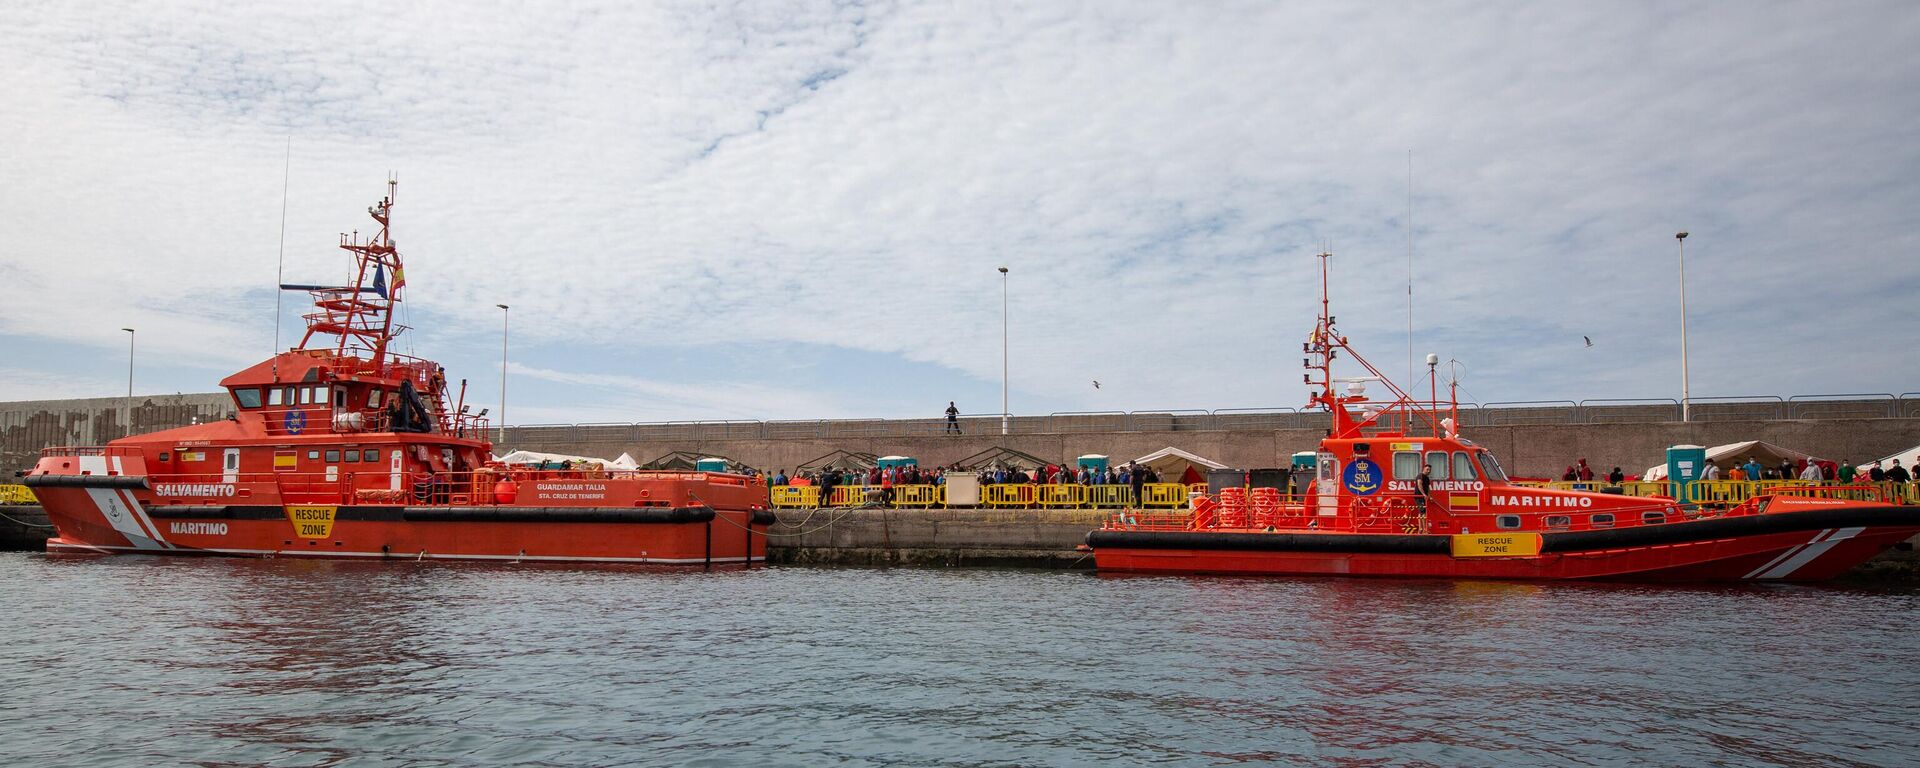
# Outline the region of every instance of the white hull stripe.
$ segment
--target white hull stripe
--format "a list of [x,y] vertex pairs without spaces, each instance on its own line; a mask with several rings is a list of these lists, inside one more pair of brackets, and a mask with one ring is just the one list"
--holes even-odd
[[1759,575],[1760,579],[1780,579],[1789,577],[1800,568],[1816,560],[1841,542],[1850,539],[1864,531],[1864,527],[1852,527],[1839,529],[1831,535],[1803,546],[1798,553]]
[[1832,533],[1834,529],[1823,529],[1818,532],[1807,542],[1787,549],[1768,562],[1748,573],[1742,578],[1751,579],[1759,577],[1759,575],[1798,553],[1802,550]]
[[[709,562],[706,558],[649,558],[611,557],[460,554],[420,554],[326,551],[234,549],[228,548],[193,548],[174,552],[271,557],[346,558],[375,558],[399,561],[424,559],[457,561],[464,560],[543,562],[594,562],[679,565],[695,565]],[[76,544],[60,544],[49,542],[48,548],[89,552],[109,552],[154,553],[154,549]],[[747,562],[749,558],[735,557],[715,557],[709,561],[715,564],[730,564]],[[751,562],[764,562],[765,556],[751,557]]]
[[[165,540],[158,527],[147,515],[141,505],[125,490],[90,488],[85,491],[105,520],[138,549],[149,550],[171,549],[172,545]],[[79,469],[99,475],[107,474],[109,457],[101,456],[79,456]],[[120,473],[122,465],[120,457],[111,457],[113,472]]]

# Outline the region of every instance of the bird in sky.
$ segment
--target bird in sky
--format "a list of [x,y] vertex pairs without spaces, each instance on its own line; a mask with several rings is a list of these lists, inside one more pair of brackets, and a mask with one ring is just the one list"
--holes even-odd
[[1594,345],[1590,337],[1583,335],[1583,339],[1587,348],[1593,347]]
[[1097,380],[1093,380],[1092,383],[1093,387],[1097,389],[1101,388],[1101,383]]

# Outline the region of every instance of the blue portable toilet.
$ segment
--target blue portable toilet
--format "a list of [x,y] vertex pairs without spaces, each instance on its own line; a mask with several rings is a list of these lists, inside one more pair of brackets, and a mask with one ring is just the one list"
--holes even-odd
[[1690,501],[1688,489],[1692,483],[1701,479],[1705,472],[1706,463],[1706,450],[1703,446],[1693,445],[1677,445],[1667,448],[1667,475],[1673,485],[1674,499],[1684,502]]
[[905,456],[885,456],[877,458],[877,466],[882,469],[899,468],[917,466],[917,459]]
[[725,472],[729,471],[727,459],[710,457],[698,459],[695,464],[696,470],[702,472]]
[[1077,457],[1077,467],[1084,469],[1090,469],[1104,471],[1109,465],[1109,455],[1088,454]]

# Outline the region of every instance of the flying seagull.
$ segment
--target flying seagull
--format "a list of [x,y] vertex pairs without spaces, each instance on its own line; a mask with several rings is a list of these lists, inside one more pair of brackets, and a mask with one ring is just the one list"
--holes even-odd
[[1093,380],[1092,383],[1093,387],[1097,389],[1101,388],[1101,383],[1097,380]]
[[1594,346],[1593,342],[1591,341],[1590,337],[1583,335],[1583,339],[1587,348],[1590,348]]

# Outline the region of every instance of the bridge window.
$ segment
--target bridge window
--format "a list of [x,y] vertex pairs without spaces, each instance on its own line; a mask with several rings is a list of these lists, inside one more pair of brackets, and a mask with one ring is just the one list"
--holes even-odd
[[380,408],[381,402],[382,390],[375,388],[370,388],[368,394],[367,408]]
[[1599,513],[1591,515],[1590,523],[1593,528],[1610,528],[1614,526],[1615,522],[1615,518],[1613,514],[1609,513]]
[[325,461],[328,463],[339,463],[340,461],[341,455],[339,450],[327,450],[325,453],[326,456]]
[[233,393],[239,408],[258,408],[261,404],[261,395],[260,390],[253,388],[235,388]]
[[[311,390],[304,388],[299,388],[297,394],[298,400],[298,404],[306,405],[312,403]],[[293,404],[290,399],[289,404]]]
[[1435,451],[1427,453],[1425,465],[1431,467],[1432,479],[1437,481],[1451,479],[1449,455],[1443,451]]
[[1505,483],[1508,479],[1501,467],[1491,453],[1484,450],[1477,451],[1480,466],[1484,476],[1489,482],[1498,483]]
[[1468,454],[1464,452],[1454,452],[1453,457],[1453,479],[1461,481],[1472,481],[1476,479],[1477,475]]
[[345,451],[344,450],[343,461],[347,463],[357,463],[359,460],[359,450],[349,449]]
[[279,406],[285,404],[283,397],[283,390],[279,388],[269,388],[267,391],[267,404],[270,406]]
[[1420,474],[1420,453],[1411,451],[1401,451],[1393,453],[1393,479],[1400,480],[1412,480]]

